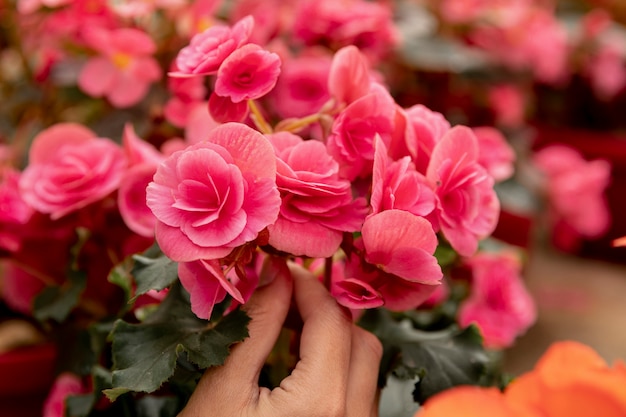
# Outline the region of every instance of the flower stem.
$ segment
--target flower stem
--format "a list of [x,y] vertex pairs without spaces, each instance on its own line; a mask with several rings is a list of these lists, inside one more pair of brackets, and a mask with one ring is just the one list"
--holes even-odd
[[259,131],[264,134],[269,134],[273,132],[272,128],[263,116],[259,108],[254,100],[248,100],[248,105],[252,113],[251,117]]

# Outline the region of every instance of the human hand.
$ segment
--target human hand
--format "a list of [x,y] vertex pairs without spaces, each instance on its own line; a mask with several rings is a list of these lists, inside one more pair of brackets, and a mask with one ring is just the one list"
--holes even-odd
[[[378,415],[377,376],[383,347],[375,336],[354,324],[348,314],[335,301],[321,283],[308,271],[296,265],[289,265],[292,278],[287,274],[279,275],[272,283],[257,291],[244,308],[252,319],[249,325],[250,337],[233,348],[224,365],[208,369],[203,376],[184,410],[180,413],[179,417],[245,416],[250,417],[365,417]],[[291,374],[272,390],[258,385],[261,369],[274,345],[289,310],[292,291],[303,322],[300,344],[299,360]]]

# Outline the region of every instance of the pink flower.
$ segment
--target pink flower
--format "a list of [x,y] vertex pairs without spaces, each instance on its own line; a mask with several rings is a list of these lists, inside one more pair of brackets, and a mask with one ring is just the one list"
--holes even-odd
[[619,39],[614,39],[612,43],[610,40],[599,46],[597,51],[591,56],[586,66],[586,71],[591,81],[591,85],[598,96],[603,99],[608,100],[616,96],[626,85],[626,68],[624,62],[626,58],[626,51],[624,50],[621,38]]
[[347,262],[344,282],[336,282],[334,291],[342,294],[337,300],[350,308],[368,308],[378,306],[382,298],[385,307],[391,310],[398,311],[416,308],[430,296],[439,284],[443,275],[437,260],[433,255],[438,243],[431,225],[427,220],[402,210],[389,210],[367,217],[362,229],[362,238],[354,242],[356,246],[364,252],[363,258],[358,257],[355,253],[351,254]]
[[18,12],[24,14],[32,13],[36,11],[42,7],[52,8],[56,8],[68,4],[72,2],[72,0],[18,0],[17,4]]
[[370,93],[358,99],[345,108],[335,120],[327,142],[328,152],[340,163],[340,174],[351,181],[360,176],[368,176],[372,170],[374,155],[374,139],[378,133],[384,142],[389,143],[394,129],[395,109],[395,102],[386,90],[381,87],[375,89]]
[[265,95],[275,87],[280,71],[281,62],[279,56],[266,50],[255,44],[248,44],[232,52],[223,62],[218,71],[214,92],[223,97],[229,97],[233,102],[238,103],[245,100],[257,99]]
[[19,191],[19,180],[21,175],[19,172],[9,168],[2,170],[0,167],[0,249],[4,250],[15,251],[19,249],[20,245],[20,232],[22,228],[31,218],[35,210],[26,203]]
[[104,138],[96,138],[92,132],[81,125],[68,123],[61,123],[44,130],[34,138],[29,155],[29,164],[22,174],[20,181],[20,190],[25,201],[38,211],[51,214],[52,219],[58,219],[105,197],[118,188],[126,165],[126,160],[120,148],[111,140]]
[[46,286],[44,282],[39,278],[19,267],[16,263],[9,260],[2,260],[0,263],[0,271],[2,271],[2,275],[0,279],[1,289],[0,293],[7,306],[17,312],[27,315],[32,315],[33,309],[33,303],[36,297]]
[[312,257],[330,257],[336,252],[343,238],[343,232],[355,232],[359,230],[367,212],[365,199],[353,199],[350,181],[339,178],[339,165],[327,152],[323,143],[313,140],[305,141],[298,136],[287,132],[280,132],[269,136],[277,155],[277,173],[276,182],[282,198],[280,213],[275,223],[269,227],[270,235],[269,243],[276,248],[298,256],[302,255]]
[[272,146],[261,134],[242,124],[229,123],[218,127],[210,132],[205,141],[173,154],[158,167],[153,182],[147,187],[147,203],[157,219],[156,238],[163,252],[175,261],[186,262],[202,259],[216,259],[228,255],[234,248],[256,239],[258,233],[276,220],[280,206],[280,196],[276,186],[276,163]]
[[512,345],[516,337],[526,331],[534,322],[536,318],[536,308],[532,298],[524,286],[521,274],[522,265],[519,259],[512,254],[502,253],[480,253],[466,261],[472,272],[472,284],[470,296],[461,304],[459,312],[459,324],[464,327],[473,323],[477,325],[481,332],[486,346],[492,348],[504,348]]
[[338,103],[342,103],[349,104],[366,95],[370,90],[371,79],[369,65],[364,55],[354,46],[346,46],[335,53],[328,77],[328,90]]
[[[164,114],[167,120],[176,126],[181,128],[186,126],[189,114],[194,107],[206,100],[207,89],[204,85],[204,81],[202,77],[183,78],[177,77],[169,77],[167,81],[168,90],[174,95],[169,99],[164,108]],[[175,71],[177,67],[172,64],[172,71]]]
[[525,110],[526,100],[522,92],[518,86],[513,85],[501,84],[490,88],[488,95],[489,104],[495,115],[496,123],[508,127],[518,127],[523,124],[525,117]]
[[514,173],[515,153],[513,149],[508,143],[503,134],[498,130],[492,127],[484,126],[486,127],[476,127],[472,129],[478,140],[479,148],[479,156],[478,161],[497,182],[503,181],[511,177]]
[[407,108],[406,112],[410,125],[414,131],[414,136],[406,136],[407,140],[413,139],[415,141],[406,143],[407,152],[413,159],[419,172],[425,173],[435,145],[444,135],[450,128],[450,124],[441,113],[432,110],[420,104]]
[[81,394],[88,392],[86,388],[83,384],[79,376],[68,372],[66,372],[59,375],[56,379],[52,387],[44,404],[43,411],[43,417],[62,417],[67,415],[66,405],[66,401],[69,396]]
[[374,166],[373,170],[371,204],[373,214],[386,210],[397,209],[404,210],[419,216],[426,216],[434,210],[435,204],[435,196],[425,176],[416,170],[409,156],[404,157],[396,161],[390,161],[383,140],[377,139],[376,144]]
[[372,62],[376,62],[392,49],[398,41],[398,35],[393,23],[392,12],[389,6],[380,3],[358,0],[306,0],[298,3],[293,20],[293,36],[307,45],[322,44],[332,45],[336,49],[350,45],[354,45],[363,51]]
[[226,277],[218,260],[198,260],[190,262],[180,262],[178,272],[181,283],[190,294],[190,299],[192,310],[199,318],[210,319],[214,305],[224,300],[226,295],[230,295],[237,303],[244,304],[249,299],[258,283],[259,277],[254,274],[246,274],[246,279],[242,279],[231,270]]
[[147,94],[150,84],[160,79],[161,71],[159,64],[151,55],[156,51],[156,46],[150,36],[140,30],[128,28],[122,28],[110,31],[99,29],[93,29],[86,32],[88,44],[97,51],[100,55],[90,59],[83,68],[79,76],[78,83],[79,87],[88,94],[95,97],[105,96],[115,107],[129,107],[139,102]]
[[275,87],[268,98],[271,98],[272,106],[281,118],[301,117],[318,112],[323,105],[330,99],[327,84],[331,61],[327,54],[310,54],[288,59],[283,62],[280,76]]
[[598,237],[606,232],[610,224],[610,215],[606,198],[604,194],[610,182],[611,174],[611,168],[609,163],[603,160],[587,161],[575,149],[562,145],[551,145],[536,152],[533,158],[533,162],[546,176],[545,191],[556,222],[562,220],[582,236],[593,238]]
[[220,66],[225,59],[235,50],[245,44],[248,40],[254,26],[254,21],[252,17],[248,16],[235,23],[232,28],[227,26],[216,25],[211,27],[200,33],[193,36],[189,45],[180,50],[177,56],[176,61],[177,70],[167,74],[174,77],[190,77],[211,75],[217,73]]
[[223,97],[218,95],[214,92],[210,96],[208,103],[208,108],[211,118],[216,121],[221,123],[234,122],[243,122],[249,113],[249,107],[247,101],[242,101],[235,103],[229,96]]
[[500,207],[498,199],[493,188],[494,180],[478,162],[479,154],[478,141],[471,129],[463,126],[456,126],[448,131],[435,146],[427,171],[426,176],[435,188],[437,206],[434,212],[436,220],[435,228],[440,229],[453,248],[462,256],[470,256],[476,251],[479,239],[486,237],[494,230],[498,220]]

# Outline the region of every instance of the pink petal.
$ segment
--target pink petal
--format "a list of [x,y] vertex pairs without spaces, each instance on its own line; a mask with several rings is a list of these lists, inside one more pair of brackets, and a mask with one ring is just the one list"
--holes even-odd
[[103,57],[98,56],[91,59],[86,63],[81,72],[78,79],[78,84],[79,88],[91,96],[96,97],[101,97],[111,89],[117,75],[118,70],[111,61]]
[[370,82],[369,66],[365,57],[357,47],[351,45],[343,48],[336,52],[333,59],[328,79],[328,89],[330,93],[338,102],[348,104],[369,93]]
[[319,257],[323,258],[332,256],[338,249],[343,237],[343,233],[322,226],[314,222],[300,223],[293,222],[280,217],[274,224],[268,227],[270,234],[270,238],[269,243],[278,250],[285,251],[297,256]]
[[29,164],[41,164],[51,162],[55,160],[57,154],[62,147],[78,145],[88,141],[97,136],[91,130],[84,126],[76,123],[58,123],[48,128],[41,132],[33,139],[29,152]]
[[438,243],[437,238],[430,223],[425,219],[401,210],[387,210],[369,217],[365,222],[362,229],[362,237],[366,252],[366,260],[370,263],[377,265],[387,272],[408,280],[430,284],[438,283],[442,277],[441,269],[433,255]]

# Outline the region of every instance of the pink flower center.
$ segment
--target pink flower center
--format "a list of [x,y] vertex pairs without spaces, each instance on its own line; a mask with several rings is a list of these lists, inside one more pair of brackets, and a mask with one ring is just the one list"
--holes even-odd
[[130,64],[132,60],[131,56],[129,54],[121,53],[115,53],[111,58],[112,61],[115,66],[123,70],[127,68]]

